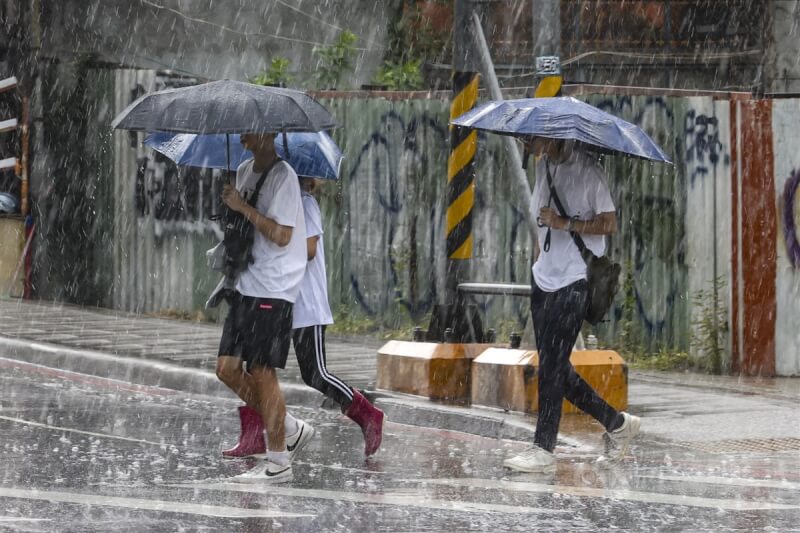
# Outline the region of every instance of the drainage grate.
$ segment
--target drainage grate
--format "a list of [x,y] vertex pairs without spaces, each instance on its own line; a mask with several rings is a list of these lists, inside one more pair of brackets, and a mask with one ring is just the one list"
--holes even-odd
[[688,442],[684,442],[676,443],[681,446],[692,449],[710,453],[729,453],[752,452],[770,452],[793,451],[800,450],[800,439],[796,438],[767,438],[763,439],[747,439],[731,440]]

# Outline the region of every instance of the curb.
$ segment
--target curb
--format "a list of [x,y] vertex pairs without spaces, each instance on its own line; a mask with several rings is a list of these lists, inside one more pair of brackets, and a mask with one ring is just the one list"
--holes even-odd
[[[190,393],[232,399],[235,395],[210,371],[144,359],[117,356],[93,350],[78,350],[47,343],[28,341],[0,336],[0,356],[38,365],[145,386],[158,387]],[[384,411],[390,421],[402,424],[455,431],[490,438],[517,440],[532,442],[535,427],[521,420],[522,416],[497,412],[492,410],[436,404],[420,398],[381,391],[369,391],[367,395]],[[325,397],[317,391],[304,385],[282,382],[281,388],[287,404],[308,407],[322,407]]]
[[[91,350],[77,350],[47,343],[27,341],[0,336],[0,350],[5,357],[25,362],[98,377],[123,381],[138,385],[162,388],[216,397],[234,398],[233,393],[219,381],[214,372],[144,359],[128,358]],[[281,389],[288,404],[315,405],[321,404],[323,396],[316,391],[293,383],[281,383]]]

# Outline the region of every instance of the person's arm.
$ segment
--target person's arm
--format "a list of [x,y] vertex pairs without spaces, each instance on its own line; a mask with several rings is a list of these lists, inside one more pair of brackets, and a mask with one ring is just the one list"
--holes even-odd
[[617,218],[615,212],[609,212],[601,213],[589,220],[582,220],[570,219],[560,216],[554,209],[545,207],[541,209],[539,217],[542,223],[554,229],[574,231],[580,234],[595,235],[611,235],[617,232]]
[[313,260],[316,256],[317,250],[317,245],[319,240],[319,236],[315,236],[307,238],[307,260],[309,261]]
[[291,239],[293,228],[289,226],[284,226],[267,217],[260,213],[253,207],[244,201],[238,191],[231,184],[226,184],[223,189],[222,197],[225,204],[230,208],[244,215],[247,220],[252,223],[259,232],[267,239],[282,247],[288,245]]

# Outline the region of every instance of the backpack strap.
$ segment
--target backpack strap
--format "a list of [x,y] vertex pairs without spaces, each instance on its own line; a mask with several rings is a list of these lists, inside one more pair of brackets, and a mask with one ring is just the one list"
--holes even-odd
[[[545,161],[548,184],[550,190],[551,198],[554,202],[557,209],[562,217],[567,218],[572,218],[567,214],[565,209],[559,198],[555,188],[549,166],[549,162]],[[569,232],[587,266],[594,256],[594,255],[586,246],[580,235],[574,231]],[[548,241],[549,239],[550,229],[548,229]]]

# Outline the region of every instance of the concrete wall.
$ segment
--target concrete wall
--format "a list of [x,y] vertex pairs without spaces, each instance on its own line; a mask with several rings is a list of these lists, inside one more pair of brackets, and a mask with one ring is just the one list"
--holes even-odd
[[343,28],[359,35],[355,72],[346,81],[348,87],[357,87],[371,79],[383,57],[389,12],[396,2],[361,0],[280,0],[145,0],[132,2],[128,0],[110,0],[88,2],[84,0],[65,0],[56,2],[42,2],[42,52],[44,56],[70,62],[82,54],[93,54],[102,62],[156,69],[171,69],[178,73],[209,79],[247,79],[266,69],[272,57],[284,57],[292,60],[290,69],[301,86],[313,75],[319,58],[313,53],[314,47],[333,43]]
[[767,74],[771,82],[768,90],[778,93],[800,93],[800,0],[782,0],[770,2],[773,36],[771,42]]

